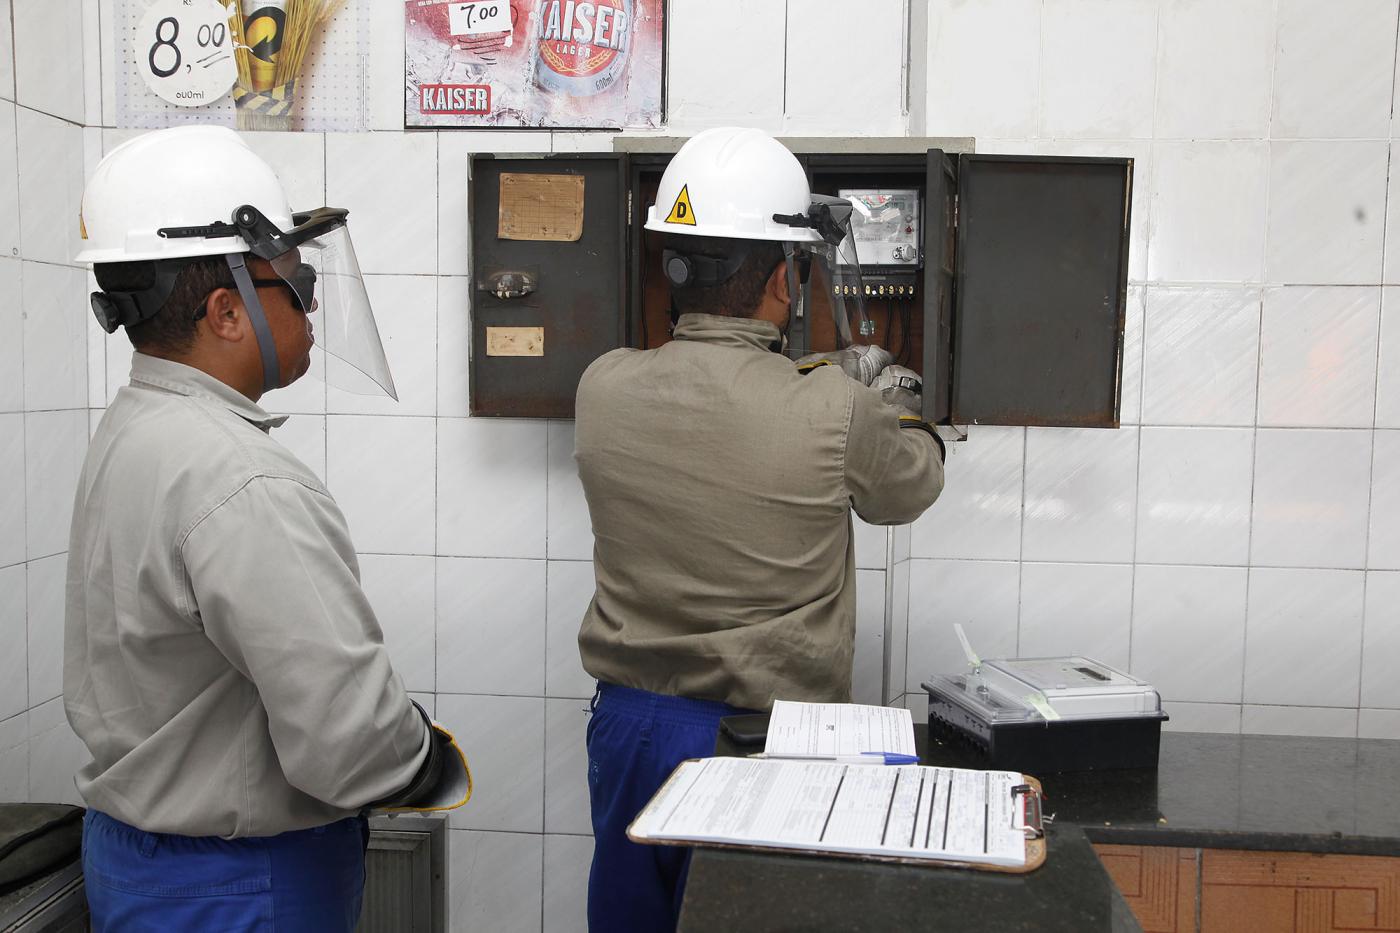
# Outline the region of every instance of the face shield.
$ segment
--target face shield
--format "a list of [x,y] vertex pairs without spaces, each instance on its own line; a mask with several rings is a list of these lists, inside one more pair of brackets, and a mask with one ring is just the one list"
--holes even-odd
[[[207,227],[160,230],[162,236],[218,236],[236,233],[249,245],[251,255],[267,261],[281,281],[286,284],[303,313],[316,315],[311,319],[317,342],[327,351],[327,383],[356,394],[383,394],[397,400],[396,391],[352,245],[346,221],[348,210],[325,207],[293,214],[293,226],[285,232],[253,206],[246,205],[235,210],[232,224],[214,224]],[[254,284],[241,252],[226,256],[257,335],[264,366],[264,391],[277,387],[280,377],[275,348]]]
[[785,243],[785,251],[788,257],[789,292],[793,297],[793,317],[812,315],[812,323],[829,319],[833,324],[837,350],[859,343],[868,343],[875,333],[874,325],[865,314],[860,268],[850,224],[852,205],[847,199],[813,194],[806,214],[772,216],[776,222],[795,228],[811,230],[814,235],[811,240]]
[[267,260],[281,279],[289,285],[304,313],[318,313],[313,322],[320,343],[332,359],[327,360],[327,381],[336,387],[359,394],[384,394],[397,400],[396,391],[348,230],[346,209],[324,208],[293,214],[293,229],[281,232],[254,208],[245,206],[235,213],[235,221],[255,256]]

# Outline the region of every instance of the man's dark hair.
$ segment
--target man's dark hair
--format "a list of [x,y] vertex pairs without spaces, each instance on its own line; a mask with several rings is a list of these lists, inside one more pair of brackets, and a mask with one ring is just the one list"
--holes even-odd
[[720,284],[710,287],[672,288],[672,296],[676,309],[681,313],[702,313],[738,317],[750,317],[758,309],[768,279],[776,265],[784,261],[783,246],[778,242],[723,238],[672,235],[667,240],[667,246],[683,254],[725,259],[738,250],[748,250],[747,258],[732,276]]
[[[173,261],[182,265],[171,292],[159,311],[151,318],[125,328],[130,341],[137,350],[182,354],[192,348],[197,330],[196,316],[206,296],[219,287],[234,288],[230,271],[224,256],[215,256]],[[101,289],[107,292],[133,292],[146,290],[156,283],[156,260],[95,264],[94,274]]]

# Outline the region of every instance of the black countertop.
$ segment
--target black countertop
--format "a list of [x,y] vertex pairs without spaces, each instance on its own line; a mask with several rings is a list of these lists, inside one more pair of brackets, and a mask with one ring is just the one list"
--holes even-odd
[[[695,849],[680,922],[681,931],[937,930],[1058,931],[1136,931],[1140,928],[1092,849],[1091,843],[1107,843],[1400,856],[1400,741],[1177,733],[1163,733],[1156,770],[1040,774],[1051,824],[1045,865],[1026,875],[851,861],[831,858]],[[923,765],[985,767],[961,747],[928,742],[926,726],[919,724],[915,734]],[[743,754],[721,736],[716,754]]]

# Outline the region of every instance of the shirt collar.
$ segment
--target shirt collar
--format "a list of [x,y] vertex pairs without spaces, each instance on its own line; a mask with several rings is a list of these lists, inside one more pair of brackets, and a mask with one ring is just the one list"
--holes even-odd
[[782,343],[782,334],[773,322],[744,318],[697,313],[687,313],[680,316],[672,334],[675,338],[740,349],[751,349],[769,352]]
[[158,389],[185,396],[201,398],[219,404],[245,420],[265,431],[281,425],[287,420],[287,416],[273,416],[237,390],[199,369],[180,363],[148,355],[138,351],[133,353],[130,383]]

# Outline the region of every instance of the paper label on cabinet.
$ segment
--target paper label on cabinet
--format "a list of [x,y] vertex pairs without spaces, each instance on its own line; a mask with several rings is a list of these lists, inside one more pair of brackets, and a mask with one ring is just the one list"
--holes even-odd
[[544,328],[536,326],[496,327],[487,326],[486,331],[486,356],[542,357],[544,353]]
[[572,242],[581,239],[584,216],[585,178],[581,175],[538,174],[534,173],[501,173],[499,183],[498,238],[509,240]]

